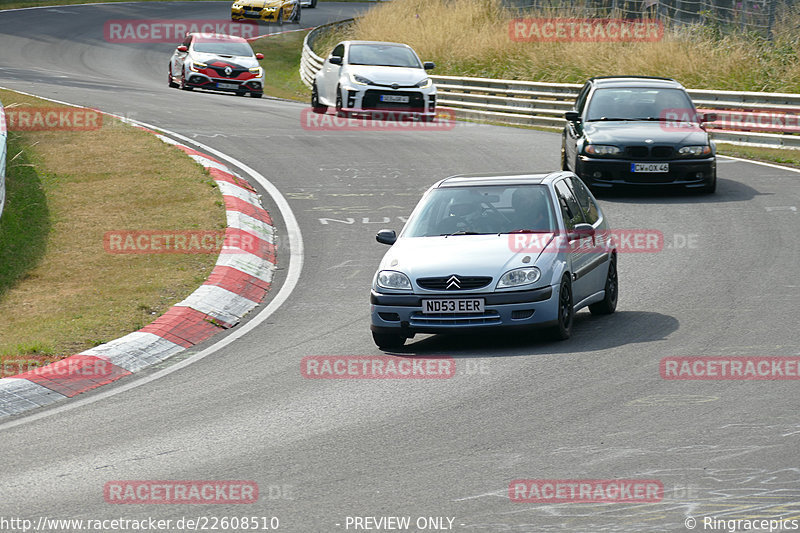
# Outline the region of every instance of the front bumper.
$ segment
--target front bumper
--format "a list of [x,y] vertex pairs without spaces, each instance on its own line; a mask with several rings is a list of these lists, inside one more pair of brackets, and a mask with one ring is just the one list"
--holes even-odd
[[279,10],[273,11],[261,8],[248,9],[243,7],[238,8],[231,8],[231,20],[262,20],[268,22],[277,22]]
[[[467,329],[497,328],[550,325],[556,322],[558,304],[555,286],[548,286],[532,290],[503,292],[459,294],[387,294],[371,291],[371,331],[385,333],[400,333],[410,338],[416,333],[438,333],[460,331]],[[439,314],[422,314],[422,300],[436,298],[458,299],[469,298],[484,298],[484,313],[466,314],[445,313]]]
[[[687,188],[698,188],[708,186],[714,182],[716,175],[716,157],[699,159],[641,160],[594,158],[583,155],[579,155],[576,162],[576,174],[589,185],[599,188],[610,188],[616,186],[661,186],[668,185],[683,186]],[[663,173],[636,173],[631,171],[632,164],[646,162],[669,163],[669,172]]]
[[[419,118],[431,120],[436,116],[436,94],[434,90],[403,87],[396,90],[387,87],[350,85],[342,87],[342,111],[347,114],[356,115],[367,115],[377,118]],[[408,98],[408,102],[385,102],[381,100],[383,96]]]
[[241,79],[236,79],[212,77],[200,72],[190,71],[186,78],[186,85],[192,87],[217,91],[263,93],[264,77],[255,77],[243,80]]

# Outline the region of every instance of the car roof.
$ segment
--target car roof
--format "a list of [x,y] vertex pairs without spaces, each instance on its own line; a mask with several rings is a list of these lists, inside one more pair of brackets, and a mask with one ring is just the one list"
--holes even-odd
[[348,45],[357,44],[382,45],[391,45],[403,47],[410,48],[410,46],[404,43],[390,42],[380,41],[358,40],[350,40],[346,41],[343,41],[338,44],[344,44]]
[[239,42],[248,42],[243,37],[224,34],[211,33],[193,32],[189,34],[201,40],[216,41]]
[[572,175],[568,172],[547,172],[543,173],[530,173],[520,174],[498,173],[470,174],[464,174],[451,176],[442,180],[435,185],[435,188],[473,186],[500,185],[541,185],[550,183],[557,178],[565,174]]
[[681,84],[673,79],[669,78],[642,76],[609,76],[607,77],[595,77],[588,79],[597,87],[642,87],[665,88],[684,88]]

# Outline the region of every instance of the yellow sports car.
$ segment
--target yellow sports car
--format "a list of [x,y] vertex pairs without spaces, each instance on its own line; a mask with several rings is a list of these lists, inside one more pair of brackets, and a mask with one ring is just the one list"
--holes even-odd
[[266,22],[275,22],[279,25],[288,22],[299,23],[301,15],[301,6],[299,0],[235,0],[231,8],[231,19],[235,21],[242,20],[262,20]]

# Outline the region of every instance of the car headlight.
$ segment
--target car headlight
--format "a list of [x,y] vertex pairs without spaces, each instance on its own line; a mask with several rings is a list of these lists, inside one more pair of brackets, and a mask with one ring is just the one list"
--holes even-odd
[[584,149],[585,153],[595,155],[613,155],[618,154],[622,152],[622,148],[612,145],[604,145],[590,144],[586,145]]
[[382,288],[398,290],[412,290],[411,282],[407,276],[400,272],[388,270],[383,270],[378,273],[377,280],[377,285]]
[[351,73],[350,77],[352,82],[356,84],[363,85],[373,85],[374,83],[370,80],[362,76],[355,74]]
[[711,147],[708,145],[698,145],[694,146],[685,146],[679,149],[678,152],[680,155],[687,156],[695,157],[700,156],[707,155],[711,153]]
[[270,12],[274,12],[278,10],[278,8],[276,7],[264,7],[263,9]]
[[536,267],[524,267],[511,270],[502,275],[497,285],[497,289],[504,288],[517,287],[532,284],[538,281],[541,276],[541,271]]
[[432,82],[430,78],[425,78],[416,84],[416,87],[421,88],[427,88],[431,86]]
[[207,68],[207,64],[200,62],[192,62],[191,69],[191,70],[195,71],[199,71],[199,69],[203,69]]
[[261,66],[257,67],[249,68],[249,72],[254,74],[258,77],[262,76],[263,71]]

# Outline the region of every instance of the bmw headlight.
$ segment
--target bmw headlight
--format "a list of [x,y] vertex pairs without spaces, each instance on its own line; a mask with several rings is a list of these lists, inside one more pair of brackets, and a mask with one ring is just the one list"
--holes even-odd
[[377,285],[382,288],[397,290],[412,290],[411,282],[407,276],[401,272],[388,270],[381,270],[377,276]]
[[623,151],[620,147],[612,145],[606,145],[590,144],[585,146],[584,151],[587,154],[604,156],[607,155],[613,155],[621,153]]
[[711,147],[708,145],[697,145],[695,146],[684,146],[678,150],[678,154],[688,157],[697,157],[711,154]]
[[257,67],[249,68],[249,72],[256,75],[258,77],[262,76],[263,71],[261,66]]
[[538,281],[541,276],[541,271],[536,267],[524,267],[509,271],[502,275],[497,285],[497,289],[516,287],[532,284]]
[[432,82],[430,78],[425,78],[416,84],[416,87],[421,88],[427,88],[431,86]]
[[264,7],[263,9],[269,12],[274,12],[278,10],[278,8],[276,7]]
[[350,77],[352,82],[356,84],[363,85],[373,85],[374,83],[370,80],[362,76],[355,74],[351,73]]
[[203,69],[207,68],[207,64],[206,63],[198,62],[192,62],[191,69],[191,70],[195,71],[199,71],[199,69]]

